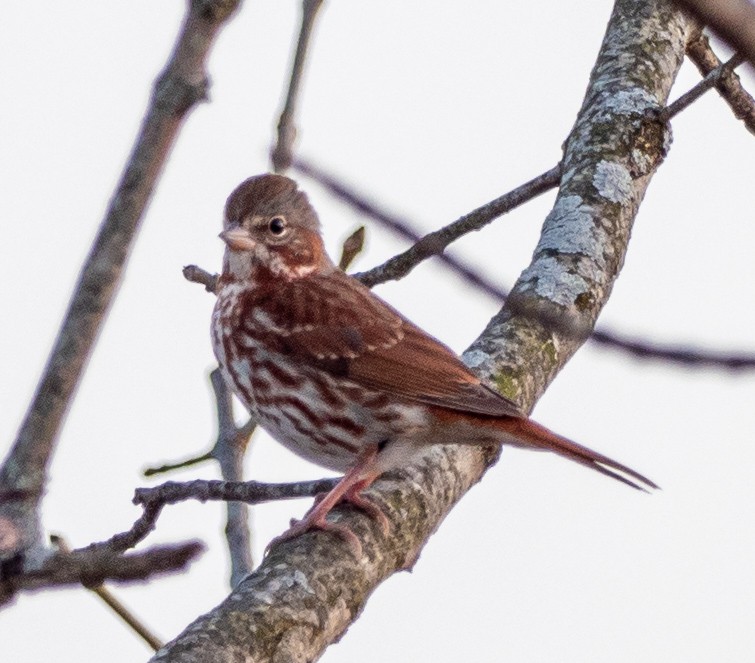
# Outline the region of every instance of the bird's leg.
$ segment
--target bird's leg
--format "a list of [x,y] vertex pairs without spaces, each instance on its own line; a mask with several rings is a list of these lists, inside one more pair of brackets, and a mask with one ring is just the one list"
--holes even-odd
[[352,485],[343,496],[342,500],[348,502],[365,512],[378,523],[384,535],[388,534],[390,530],[390,523],[387,517],[380,508],[370,499],[366,496],[362,495],[361,491],[368,487],[374,482],[378,475],[375,475],[364,478],[360,481]]
[[335,505],[344,500],[353,504],[377,520],[384,532],[388,531],[388,519],[376,505],[359,494],[377,478],[378,474],[372,469],[379,450],[378,445],[370,445],[360,453],[354,465],[343,477],[333,489],[318,499],[310,511],[299,521],[292,521],[291,527],[285,532],[272,540],[266,548],[266,554],[274,544],[294,537],[312,529],[318,529],[331,532],[341,537],[349,546],[356,557],[361,557],[362,547],[358,537],[346,526],[327,521],[326,517]]

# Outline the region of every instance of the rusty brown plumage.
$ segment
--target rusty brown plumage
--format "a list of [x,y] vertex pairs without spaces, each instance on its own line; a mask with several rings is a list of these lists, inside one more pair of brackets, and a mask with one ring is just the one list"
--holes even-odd
[[639,489],[656,488],[654,483],[622,464],[560,436],[528,419],[514,403],[483,384],[448,347],[416,326],[371,291],[336,267],[324,251],[316,213],[292,180],[278,175],[262,175],[245,180],[228,198],[222,239],[228,244],[212,324],[213,347],[228,383],[265,429],[294,452],[326,467],[347,473],[341,483],[288,534],[314,527],[337,530],[359,551],[357,537],[324,520],[328,512],[340,498],[360,504],[386,526],[385,516],[365,502],[360,492],[384,471],[408,462],[433,443],[453,442],[510,444],[549,450]]

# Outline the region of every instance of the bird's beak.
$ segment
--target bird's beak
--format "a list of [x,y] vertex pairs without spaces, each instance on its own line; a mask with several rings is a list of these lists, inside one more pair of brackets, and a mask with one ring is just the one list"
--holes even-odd
[[227,245],[232,251],[245,251],[252,250],[256,244],[246,229],[236,226],[220,233],[219,236]]

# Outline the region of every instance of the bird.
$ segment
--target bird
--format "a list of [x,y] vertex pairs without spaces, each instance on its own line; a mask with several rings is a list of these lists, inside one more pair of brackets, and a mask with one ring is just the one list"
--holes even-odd
[[387,470],[404,467],[437,443],[504,444],[550,451],[640,490],[659,488],[654,482],[627,466],[557,434],[529,418],[518,405],[482,382],[451,349],[416,325],[356,279],[338,268],[325,251],[318,214],[293,179],[277,174],[263,174],[246,179],[233,190],[226,202],[221,238],[226,245],[211,326],[212,346],[225,381],[262,428],[289,450],[315,464],[343,474],[343,478],[281,537],[288,538],[312,529],[329,530],[344,538],[358,555],[362,547],[350,528],[327,520],[328,512],[342,500],[362,508],[388,532],[388,518],[362,492]]

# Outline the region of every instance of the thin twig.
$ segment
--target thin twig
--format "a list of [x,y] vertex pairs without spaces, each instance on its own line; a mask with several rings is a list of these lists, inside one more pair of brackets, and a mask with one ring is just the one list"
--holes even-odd
[[[208,82],[204,63],[219,30],[235,11],[240,0],[208,0],[202,3],[190,1],[181,31],[166,68],[157,79],[149,106],[133,149],[80,275],[52,351],[17,437],[0,471],[0,494],[22,489],[35,496],[25,500],[0,503],[0,513],[18,523],[22,533],[18,546],[24,550],[43,545],[38,511],[39,501],[47,481],[48,465],[64,418],[122,278],[124,266],[139,229],[146,208],[168,155],[189,111],[207,96]],[[0,558],[17,555],[19,547],[0,550]]]
[[297,158],[292,164],[294,169],[315,180],[341,199],[404,238],[416,242],[411,248],[368,272],[354,274],[357,278],[370,287],[388,281],[402,278],[421,262],[434,255],[479,289],[496,298],[500,298],[500,289],[483,275],[443,252],[451,242],[469,232],[479,230],[503,214],[556,186],[560,177],[560,167],[556,166],[543,174],[473,211],[447,226],[423,237],[405,220],[388,212],[336,178],[310,162]]
[[739,354],[715,351],[689,347],[685,348],[675,345],[661,345],[650,341],[632,338],[602,328],[594,330],[589,340],[596,344],[606,346],[613,350],[620,350],[638,359],[649,359],[660,360],[692,368],[720,368],[734,371],[755,370],[755,354]]
[[[243,427],[237,427],[234,419],[231,393],[222,376],[220,369],[216,367],[210,375],[217,408],[218,428],[218,437],[211,453],[220,465],[222,478],[226,481],[239,482],[243,480],[243,461],[251,437],[256,427],[256,420],[250,419]],[[226,505],[227,518],[225,532],[231,563],[230,583],[232,588],[252,571],[254,564],[252,554],[252,537],[249,521],[249,509],[246,504],[230,501]]]
[[327,478],[313,481],[291,483],[271,484],[252,481],[247,482],[211,480],[195,480],[187,482],[166,482],[154,487],[137,489],[132,501],[142,507],[143,511],[129,530],[116,534],[104,541],[91,544],[73,552],[80,553],[119,555],[141,542],[154,528],[164,506],[188,500],[209,501],[236,501],[248,504],[259,504],[267,502],[316,496],[333,488],[339,479]]
[[692,88],[666,107],[660,114],[660,120],[666,121],[672,118],[684,110],[706,93],[707,91],[716,86],[722,81],[733,75],[733,70],[738,66],[744,62],[744,57],[739,54],[735,54],[731,59],[712,70],[697,84]]
[[[725,101],[731,108],[735,116],[742,121],[749,132],[755,135],[755,99],[745,90],[739,77],[732,71],[727,71],[716,81],[716,88]],[[696,66],[702,75],[706,76],[721,66],[721,62],[712,49],[707,36],[706,37],[700,28],[687,43],[686,53],[689,58]]]
[[245,481],[196,480],[185,482],[166,482],[158,486],[136,489],[133,502],[141,505],[147,510],[188,500],[209,501],[236,501],[248,504],[259,504],[274,501],[312,497],[330,490],[336,485],[338,478],[327,478],[310,481],[285,483],[266,483],[254,481]]
[[183,469],[205,462],[214,458],[212,450],[198,456],[194,456],[183,460],[167,463],[157,467],[148,467],[143,470],[143,475],[146,477],[162,474],[175,471],[179,469]]
[[188,265],[183,268],[182,273],[186,280],[204,285],[207,292],[215,294],[217,287],[218,274],[212,274],[195,265]]
[[[200,455],[179,461],[145,469],[143,473],[145,477],[164,473],[187,467],[209,460],[217,460],[224,481],[239,482],[243,481],[243,461],[251,436],[256,428],[256,422],[252,417],[241,427],[236,426],[233,411],[233,402],[230,391],[225,383],[220,370],[217,368],[209,374],[215,398],[218,427],[218,433],[212,449]],[[229,502],[227,506],[227,517],[225,531],[231,562],[230,582],[232,587],[250,572],[253,567],[251,531],[249,525],[249,510],[245,504]],[[207,287],[207,282],[216,280],[217,276],[212,276],[197,266],[184,267],[184,275],[191,281],[205,284],[208,292],[214,292],[214,288]]]
[[[150,646],[155,651],[161,648],[163,644],[139,618],[129,609],[106,587],[102,583],[87,587],[97,596],[130,628]],[[69,553],[70,549],[63,537],[56,535],[51,535],[51,541],[61,552]]]
[[271,152],[271,159],[274,171],[279,173],[285,171],[291,164],[293,153],[293,145],[297,132],[294,120],[298,96],[306,60],[308,47],[315,20],[323,0],[302,0],[302,10],[301,25],[296,47],[285,104],[279,120],[277,142]]

